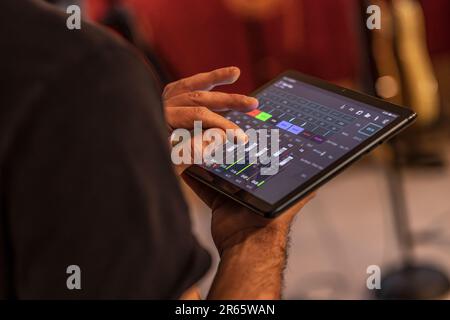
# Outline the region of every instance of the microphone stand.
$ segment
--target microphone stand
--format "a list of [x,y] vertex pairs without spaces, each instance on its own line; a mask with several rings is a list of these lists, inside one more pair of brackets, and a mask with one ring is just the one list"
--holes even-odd
[[381,290],[376,290],[375,295],[377,299],[425,299],[438,298],[444,296],[450,289],[450,282],[446,274],[434,266],[418,263],[414,257],[414,240],[409,221],[406,205],[405,192],[403,184],[403,168],[401,157],[399,140],[395,139],[391,141],[393,153],[393,159],[386,169],[387,182],[391,205],[394,228],[400,252],[400,262],[398,267],[391,270],[381,278]]
[[[450,291],[450,281],[445,273],[433,266],[421,263],[416,260],[414,254],[414,237],[410,225],[403,182],[404,154],[399,138],[394,138],[389,142],[393,155],[392,160],[387,163],[385,169],[391,206],[392,217],[396,238],[400,252],[400,261],[398,266],[389,270],[385,274],[382,270],[381,289],[373,291],[376,299],[429,299],[441,297]],[[373,33],[365,27],[366,8],[371,2],[362,0],[360,7],[363,27],[361,32],[362,40],[363,58],[366,76],[364,83],[370,93],[376,95],[375,84],[379,76],[377,68],[376,58],[372,47]],[[400,76],[400,81],[404,78],[398,53],[394,41],[395,63],[399,66]],[[387,0],[385,10],[390,10],[392,6],[391,2]],[[394,26],[396,21],[394,15],[392,15]]]

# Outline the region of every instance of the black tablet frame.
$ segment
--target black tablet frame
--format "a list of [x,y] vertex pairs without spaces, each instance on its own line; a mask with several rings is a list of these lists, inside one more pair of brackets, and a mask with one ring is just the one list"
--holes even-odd
[[367,139],[319,173],[308,180],[274,204],[270,204],[215,174],[199,166],[195,165],[192,166],[185,172],[190,176],[202,182],[221,193],[247,207],[255,212],[268,218],[276,217],[286,209],[334,177],[365,154],[369,152],[380,144],[393,137],[412,123],[418,115],[410,109],[393,104],[383,100],[329,83],[324,81],[295,71],[290,70],[281,74],[271,81],[253,92],[252,95],[255,95],[283,77],[287,77],[336,93],[340,95],[375,107],[399,116],[385,127]]

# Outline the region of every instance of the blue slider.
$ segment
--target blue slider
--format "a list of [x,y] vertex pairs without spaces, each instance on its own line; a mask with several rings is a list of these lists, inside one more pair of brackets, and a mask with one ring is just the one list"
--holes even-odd
[[293,125],[287,130],[290,132],[297,135],[298,134],[302,132],[303,130],[304,132],[304,128],[296,126],[297,125]]
[[278,123],[277,126],[278,127],[282,129],[287,130],[290,126],[291,128],[292,124],[286,121],[282,121]]

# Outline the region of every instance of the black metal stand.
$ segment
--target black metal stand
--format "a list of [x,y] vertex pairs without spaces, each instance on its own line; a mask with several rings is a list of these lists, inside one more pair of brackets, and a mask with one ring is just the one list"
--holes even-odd
[[409,222],[403,185],[401,153],[398,141],[394,140],[392,143],[394,154],[393,159],[387,170],[388,189],[392,207],[393,220],[401,257],[400,267],[392,270],[383,277],[381,283],[381,289],[376,291],[376,297],[379,299],[430,299],[442,297],[450,290],[450,282],[446,274],[433,266],[420,264],[415,261],[414,256],[414,242]]

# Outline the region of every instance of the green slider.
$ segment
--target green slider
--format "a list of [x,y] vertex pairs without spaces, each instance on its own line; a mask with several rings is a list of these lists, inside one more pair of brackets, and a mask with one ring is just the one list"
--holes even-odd
[[241,158],[237,160],[233,163],[229,165],[229,166],[224,169],[227,170],[233,166],[238,162],[243,159],[245,158],[243,157],[241,157]]
[[258,187],[259,187],[265,183],[265,181],[262,181],[258,183],[257,186]]
[[268,113],[264,112],[260,112],[257,116],[256,114],[256,118],[262,121],[266,121],[272,117],[272,115]]
[[249,167],[254,164],[254,163],[255,162],[251,163],[242,169],[238,172],[235,174],[237,175],[244,171],[245,170]]

